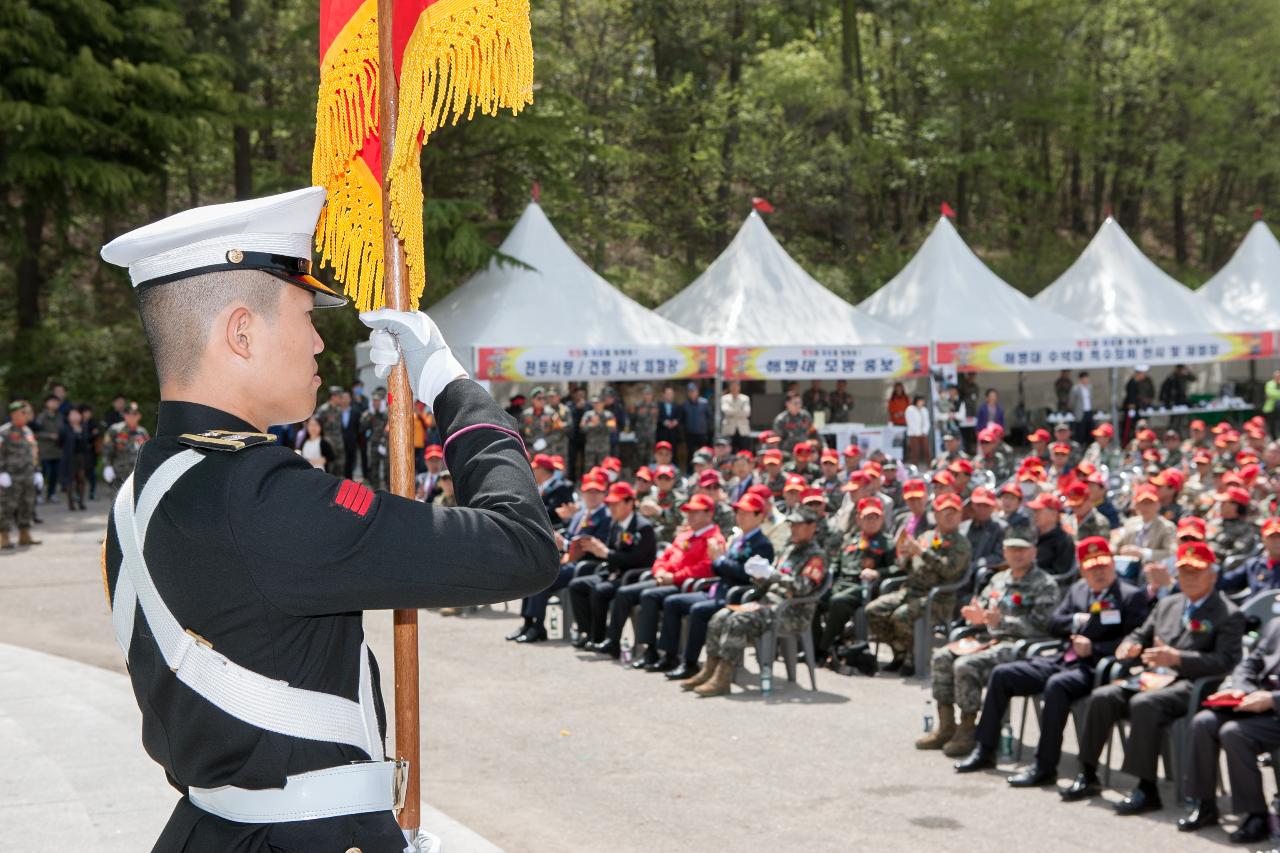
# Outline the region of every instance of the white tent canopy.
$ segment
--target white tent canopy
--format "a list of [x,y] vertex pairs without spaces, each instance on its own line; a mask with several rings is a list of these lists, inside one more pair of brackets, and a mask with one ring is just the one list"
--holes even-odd
[[965,243],[948,218],[942,217],[909,263],[892,279],[859,305],[860,310],[902,331],[907,339],[922,343],[1006,341],[1071,338],[1080,332],[1074,323],[1039,306],[990,270]]
[[1060,277],[1034,298],[1037,305],[1065,316],[1085,326],[1092,335],[1168,336],[1239,331],[1220,308],[1195,298],[1193,292],[1166,273],[1142,253],[1113,218],[1108,217],[1084,251]]
[[728,247],[697,279],[655,311],[663,317],[687,327],[724,346],[759,347],[852,346],[888,344],[908,341],[906,335],[867,316],[817,282],[779,245],[757,212],[752,211]]
[[1262,220],[1255,222],[1228,263],[1196,292],[1199,302],[1224,310],[1237,327],[1234,331],[1245,331],[1280,328],[1280,243],[1272,231]]
[[427,311],[455,351],[484,346],[519,347],[643,347],[702,344],[704,338],[667,320],[626,296],[590,268],[566,244],[537,203],[530,203],[498,250],[528,267],[493,260],[485,271],[478,273]]

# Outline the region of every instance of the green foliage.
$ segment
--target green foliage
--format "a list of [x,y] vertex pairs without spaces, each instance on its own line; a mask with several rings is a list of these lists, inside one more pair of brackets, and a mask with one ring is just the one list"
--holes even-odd
[[[686,285],[723,247],[759,195],[776,205],[769,227],[819,280],[856,302],[900,270],[930,228],[944,199],[957,209],[960,232],[998,273],[1030,294],[1038,291],[1070,264],[1109,210],[1170,273],[1195,286],[1222,264],[1246,230],[1253,208],[1280,205],[1280,67],[1271,58],[1280,39],[1280,5],[1271,0],[1195,3],[1179,0],[844,0],[840,2],[541,0],[533,4],[537,102],[519,116],[483,117],[437,132],[423,154],[429,305],[485,264],[539,182],[548,214],[585,260],[644,304],[656,305]],[[0,381],[10,393],[36,395],[51,376],[66,380],[75,394],[102,403],[119,387],[145,400],[156,394],[125,276],[97,261],[98,246],[128,228],[184,207],[291,189],[309,182],[317,69],[317,0],[8,0],[0,11],[0,297],[16,310],[0,312]],[[318,313],[327,347],[320,364],[327,382],[350,378],[353,345],[365,336],[352,311]]]

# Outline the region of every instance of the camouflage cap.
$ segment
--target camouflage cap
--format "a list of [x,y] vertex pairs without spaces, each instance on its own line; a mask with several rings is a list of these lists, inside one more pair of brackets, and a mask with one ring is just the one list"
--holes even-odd
[[786,520],[793,524],[817,523],[818,517],[815,511],[803,505],[799,505],[786,515]]

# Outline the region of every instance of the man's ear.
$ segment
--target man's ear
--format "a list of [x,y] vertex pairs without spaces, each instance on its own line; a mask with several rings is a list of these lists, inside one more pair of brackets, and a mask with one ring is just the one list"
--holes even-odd
[[250,358],[251,340],[250,330],[254,314],[246,307],[241,305],[233,309],[228,317],[225,329],[226,343],[230,351],[240,358],[246,359]]

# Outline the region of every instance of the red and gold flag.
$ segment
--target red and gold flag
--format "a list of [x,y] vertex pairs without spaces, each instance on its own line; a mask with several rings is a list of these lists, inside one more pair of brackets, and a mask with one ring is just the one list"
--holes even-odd
[[[425,286],[420,149],[434,130],[480,112],[491,115],[504,108],[517,113],[532,100],[533,59],[528,0],[395,0],[393,27],[394,65],[399,85],[399,111],[393,161],[388,172],[392,226],[405,247],[412,307],[416,308]],[[328,202],[317,230],[317,250],[362,312],[383,305],[381,173],[377,0],[320,0],[321,65],[312,183],[328,188]]]

